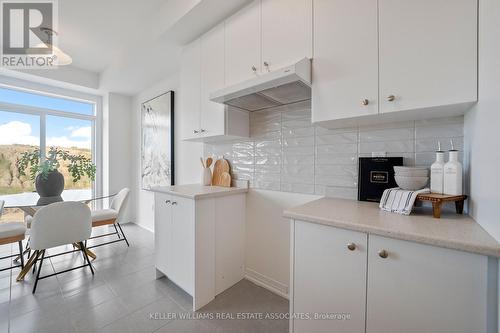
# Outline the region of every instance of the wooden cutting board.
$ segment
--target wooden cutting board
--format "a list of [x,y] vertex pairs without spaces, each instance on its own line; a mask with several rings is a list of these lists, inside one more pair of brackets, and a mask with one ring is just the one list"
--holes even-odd
[[[230,168],[229,162],[224,159],[220,159],[215,162],[213,172],[212,181],[212,185],[217,186],[221,186],[230,187],[231,183]],[[228,183],[228,175],[229,177],[229,186]]]
[[221,182],[220,186],[229,187],[231,187],[231,175],[227,172],[223,172],[221,176]]

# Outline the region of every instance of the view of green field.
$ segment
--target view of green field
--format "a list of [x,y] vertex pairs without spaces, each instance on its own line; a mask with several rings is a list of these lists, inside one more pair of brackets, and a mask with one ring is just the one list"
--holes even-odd
[[[0,196],[8,194],[13,194],[25,192],[30,192],[35,190],[33,182],[29,178],[29,176],[21,176],[16,166],[17,159],[26,151],[35,150],[36,146],[12,144],[13,145],[0,145]],[[64,162],[62,162],[59,171],[64,175],[65,181],[65,189],[86,189],[91,188],[91,180],[86,177],[74,184],[71,177]],[[23,221],[23,216],[22,211],[15,209],[5,209],[0,222],[13,221]],[[91,150],[82,148],[64,148],[63,149],[68,151],[72,154],[81,154],[89,158],[91,157]]]

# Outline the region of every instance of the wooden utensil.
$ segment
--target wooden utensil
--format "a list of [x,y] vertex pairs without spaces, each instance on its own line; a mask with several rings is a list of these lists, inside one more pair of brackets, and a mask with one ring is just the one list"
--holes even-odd
[[206,168],[208,168],[212,165],[213,159],[210,157],[208,157],[205,164],[206,166]]
[[202,165],[203,168],[205,168],[205,166],[204,161],[202,157],[200,157],[200,161]]
[[[230,177],[230,166],[227,160],[223,159],[220,159],[216,161],[214,165],[212,181],[212,185],[217,186],[223,186],[224,181],[222,178],[222,174],[225,172],[229,174]],[[227,178],[227,175],[223,177]],[[227,180],[226,178],[226,182],[227,184]]]
[[221,175],[221,182],[220,186],[227,187],[231,187],[231,175],[227,172],[223,172]]

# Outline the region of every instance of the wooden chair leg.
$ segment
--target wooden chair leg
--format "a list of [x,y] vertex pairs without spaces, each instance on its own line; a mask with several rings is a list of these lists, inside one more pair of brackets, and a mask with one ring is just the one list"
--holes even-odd
[[16,279],[17,283],[18,282],[24,279],[25,275],[30,271],[31,267],[35,263],[37,259],[40,254],[40,251],[36,250],[35,249],[32,256],[28,258],[28,261],[25,266],[21,271]]

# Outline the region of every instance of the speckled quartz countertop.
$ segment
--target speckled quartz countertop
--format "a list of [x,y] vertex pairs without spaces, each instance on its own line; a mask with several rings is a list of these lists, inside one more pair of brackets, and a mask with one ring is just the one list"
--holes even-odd
[[416,242],[491,256],[500,257],[500,244],[477,223],[471,218],[465,215],[460,215],[450,212],[444,213],[440,219],[433,218],[431,208],[418,208],[409,216],[404,216],[392,213],[381,211],[376,203],[362,202],[351,200],[328,198],[323,198],[284,211],[284,216],[293,219],[300,220],[347,229],[388,237]]
[[205,186],[198,184],[189,184],[187,185],[183,185],[163,186],[152,188],[152,191],[165,193],[175,195],[182,197],[193,199],[198,199],[212,197],[217,197],[241,193],[246,193],[249,189],[245,187],[231,187],[209,186]]

